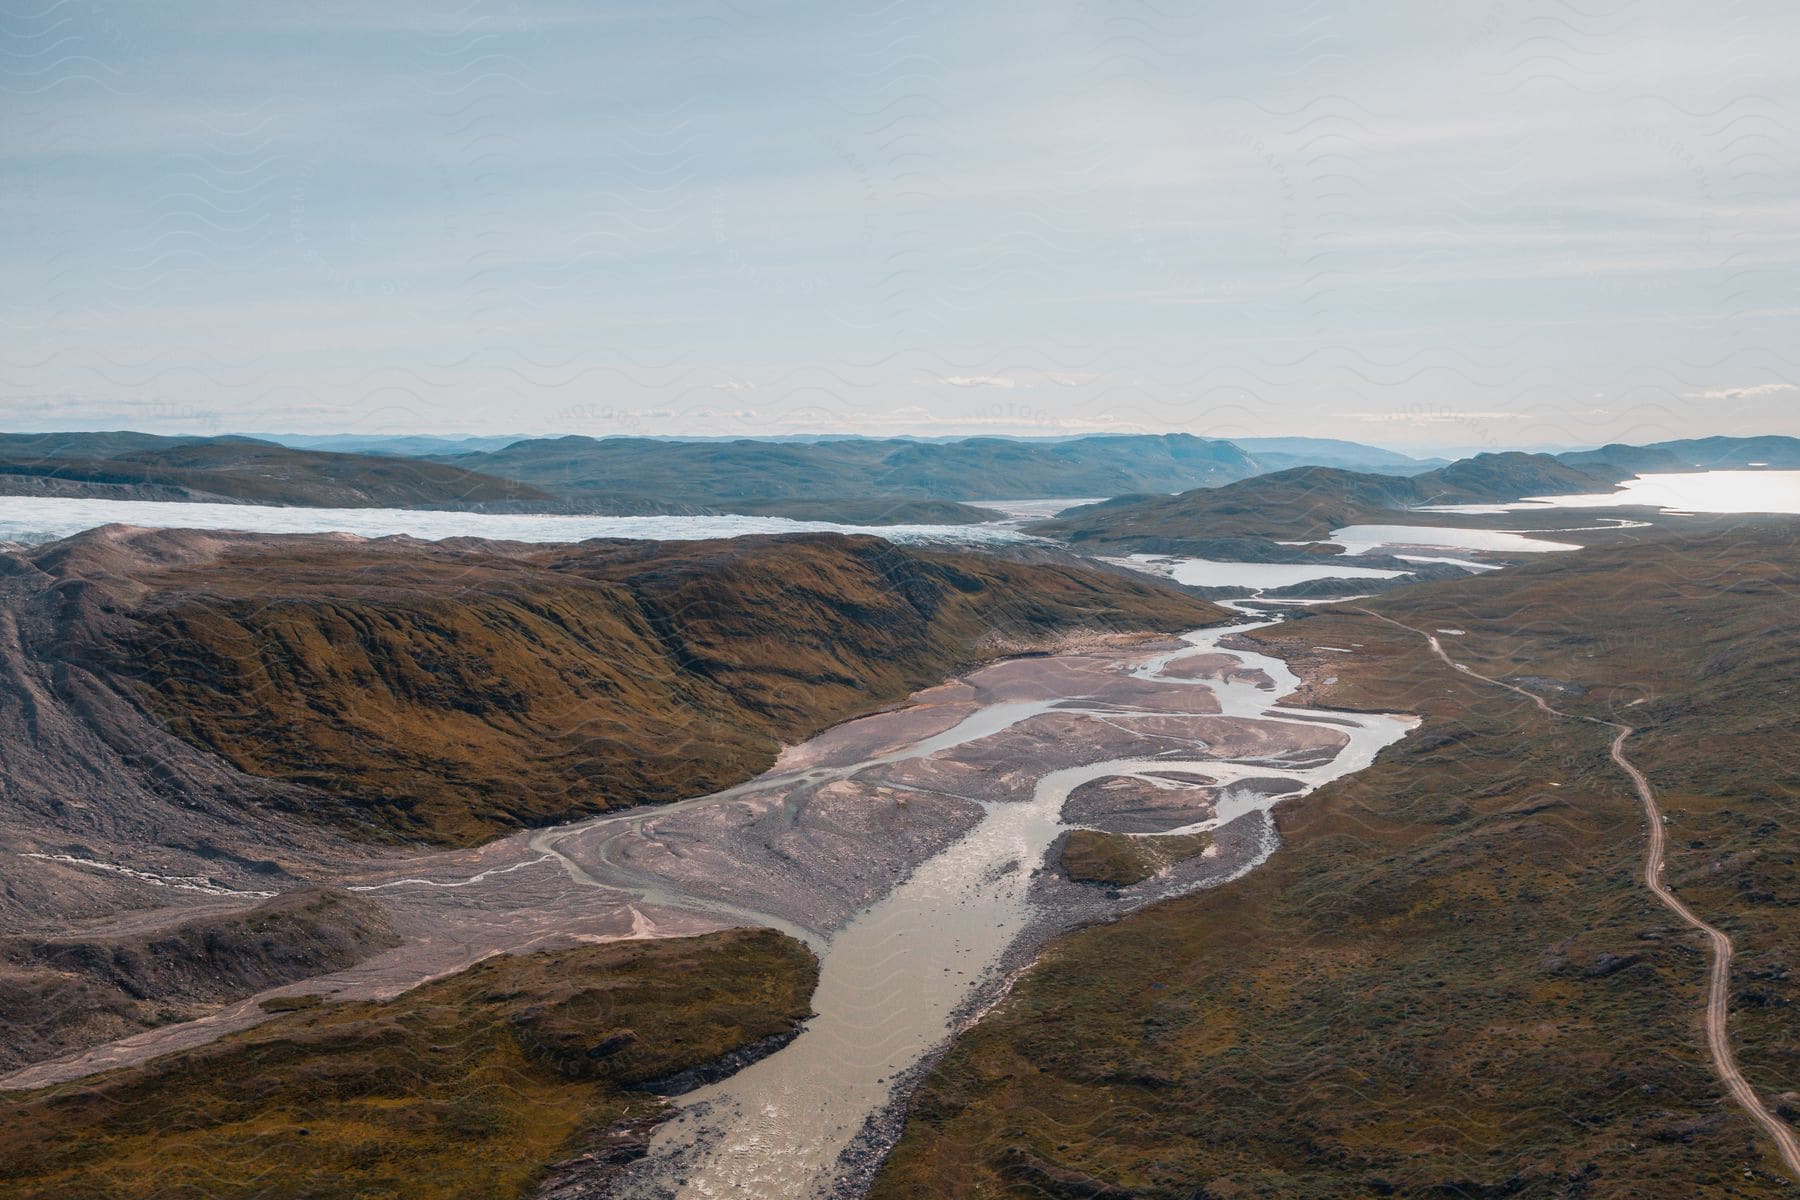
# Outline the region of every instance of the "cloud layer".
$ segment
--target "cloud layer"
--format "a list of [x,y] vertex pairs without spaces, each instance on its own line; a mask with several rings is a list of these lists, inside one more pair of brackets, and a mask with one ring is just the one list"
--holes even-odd
[[12,428],[126,425],[164,430],[702,433],[1162,430],[1373,437],[1398,446],[1577,443],[1723,432],[1800,432],[1792,402],[1800,237],[1791,6],[1638,4],[1592,14],[1557,4],[1452,12],[1419,3],[1192,6],[1132,3],[975,6],[675,3],[600,11],[577,3],[310,5],[290,10],[64,1],[1,19],[0,394]]

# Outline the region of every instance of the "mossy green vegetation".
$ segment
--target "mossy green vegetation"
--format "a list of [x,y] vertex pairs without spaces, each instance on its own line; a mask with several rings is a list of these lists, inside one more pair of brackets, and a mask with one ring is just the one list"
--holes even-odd
[[1213,843],[1210,833],[1178,835],[1129,835],[1086,829],[1071,830],[1063,844],[1060,861],[1070,880],[1120,887],[1142,882],[1168,867],[1204,852]]
[[[1525,700],[1447,669],[1416,635],[1347,608],[1257,633],[1331,686],[1318,697],[1333,705],[1423,713],[1423,726],[1362,771],[1276,809],[1284,847],[1246,879],[1061,939],[922,1083],[901,1141],[874,1187],[876,1200],[961,1196],[1212,1197],[1765,1197],[1793,1192],[1761,1132],[1725,1099],[1702,1040],[1706,950],[1642,888],[1643,810],[1607,754],[1610,729],[1546,716]],[[1800,1044],[1790,1015],[1800,993],[1787,968],[1800,952],[1800,909],[1792,904],[1794,857],[1800,850],[1800,637],[1800,526],[1788,522],[1704,537],[1647,533],[1639,545],[1558,556],[1498,575],[1396,591],[1367,607],[1443,637],[1448,651],[1477,670],[1555,692],[1556,704],[1637,725],[1631,753],[1660,791],[1672,831],[1668,879],[1675,891],[1738,942],[1730,1027],[1745,1076],[1770,1099],[1800,1088]],[[1307,656],[1319,644],[1359,647],[1356,655]]]
[[333,1003],[296,1009],[213,1044],[80,1082],[0,1098],[0,1189],[10,1200],[147,1197],[163,1200],[374,1197],[438,1200],[529,1196],[546,1168],[616,1122],[650,1116],[664,1101],[641,1090],[647,1084],[793,1030],[808,1016],[817,963],[802,944],[772,931],[739,930],[695,938],[611,943],[488,960],[382,1003]]

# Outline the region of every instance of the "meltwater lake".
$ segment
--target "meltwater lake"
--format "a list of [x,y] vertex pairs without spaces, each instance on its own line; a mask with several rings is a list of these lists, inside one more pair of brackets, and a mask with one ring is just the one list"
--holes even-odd
[[1616,492],[1535,497],[1504,504],[1440,506],[1429,511],[1471,514],[1490,514],[1552,508],[1653,507],[1669,513],[1714,514],[1800,514],[1800,470],[1755,469],[1640,475],[1622,483]]
[[1030,540],[1006,524],[866,526],[741,515],[670,516],[619,516],[508,514],[380,508],[316,508],[193,502],[134,501],[37,497],[0,497],[0,542],[32,544],[56,540],[89,529],[115,523],[149,528],[175,528],[277,533],[339,532],[369,537],[404,535],[426,540],[467,537],[528,542],[569,542],[595,538],[647,540],[698,540],[758,534],[821,532],[876,535],[899,543],[989,544]]

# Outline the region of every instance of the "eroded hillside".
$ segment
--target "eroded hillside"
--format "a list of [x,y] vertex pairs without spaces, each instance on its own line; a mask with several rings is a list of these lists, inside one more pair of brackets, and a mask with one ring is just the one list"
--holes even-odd
[[1076,632],[1187,628],[1217,615],[1207,605],[1145,582],[1072,570],[902,549],[876,539],[826,536],[691,543],[602,542],[545,548],[285,541],[230,549],[218,562],[146,575],[144,601],[114,639],[93,648],[86,661],[131,685],[172,730],[248,774],[302,787],[318,799],[307,815],[441,842],[470,843],[509,828],[713,791],[766,769],[781,745],[984,659]]
[[0,759],[5,848],[19,855],[0,884],[0,912],[99,917],[171,887],[96,862],[243,890],[266,889],[358,853],[340,837],[469,844],[519,826],[700,793],[744,779],[768,765],[781,744],[899,698],[966,665],[1088,634],[1190,628],[1219,618],[1219,609],[1148,580],[825,535],[674,544],[607,542],[553,546],[109,529],[0,557]]

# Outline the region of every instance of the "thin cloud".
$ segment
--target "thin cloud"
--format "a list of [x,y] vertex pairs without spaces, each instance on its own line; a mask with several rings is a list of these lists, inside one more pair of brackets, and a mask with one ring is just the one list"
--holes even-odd
[[989,387],[1011,389],[1021,386],[1019,381],[1011,376],[999,375],[957,375],[944,377],[944,382],[959,388],[968,388]]
[[1781,382],[1766,382],[1757,384],[1738,387],[1719,387],[1683,394],[1683,399],[1706,400],[1716,400],[1750,398],[1800,391],[1800,385]]

